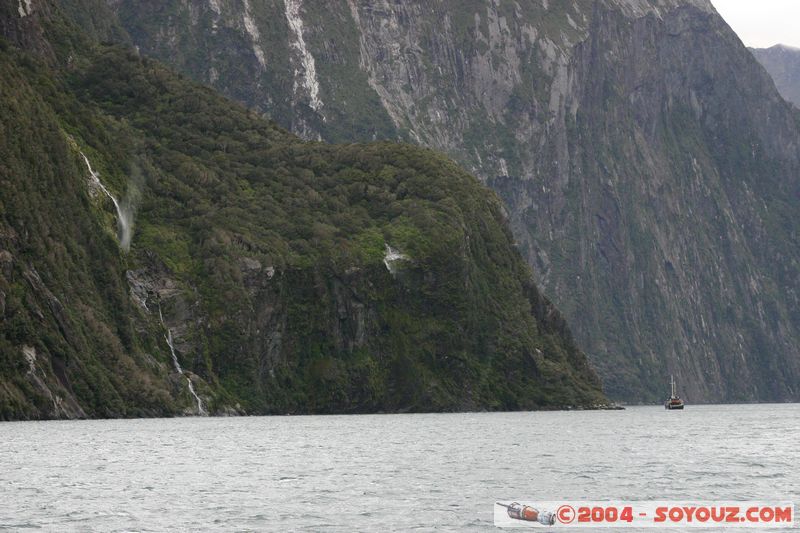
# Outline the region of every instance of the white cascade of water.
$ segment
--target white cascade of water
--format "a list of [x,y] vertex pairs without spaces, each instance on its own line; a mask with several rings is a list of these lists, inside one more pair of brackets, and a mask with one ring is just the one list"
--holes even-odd
[[82,152],[80,152],[89,171],[91,181],[98,187],[110,198],[114,205],[117,213],[118,233],[118,237],[120,241],[120,245],[125,252],[129,251],[132,237],[133,221],[133,214],[132,210],[122,205],[104,185],[99,178],[99,173],[94,171],[86,155]]
[[408,261],[409,257],[406,255],[401,253],[397,250],[393,248],[387,243],[385,243],[384,263],[388,271],[394,276],[397,272],[397,268],[396,263],[399,261]]
[[184,372],[180,365],[175,352],[171,330],[164,322],[162,312],[159,304],[159,318],[167,333],[165,337],[171,353],[175,370],[186,378],[190,392],[197,402],[197,406],[198,414],[204,416],[208,414],[203,407],[202,400],[197,394],[190,378]]

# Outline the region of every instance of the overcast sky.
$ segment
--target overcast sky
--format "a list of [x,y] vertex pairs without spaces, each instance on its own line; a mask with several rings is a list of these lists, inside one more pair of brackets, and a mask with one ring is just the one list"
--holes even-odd
[[781,43],[800,48],[800,0],[711,0],[717,10],[747,46],[761,48],[769,47],[775,44]]

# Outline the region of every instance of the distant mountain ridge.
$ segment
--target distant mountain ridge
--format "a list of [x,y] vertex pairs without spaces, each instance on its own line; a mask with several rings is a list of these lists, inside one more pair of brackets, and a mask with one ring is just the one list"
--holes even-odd
[[775,82],[777,88],[783,97],[800,109],[800,48],[779,44],[772,47],[763,49],[754,48],[750,49],[753,54],[769,73]]
[[675,374],[688,401],[718,402],[798,400],[800,396],[800,228],[800,131],[798,115],[777,93],[773,83],[710,3],[703,0],[492,1],[486,0],[267,1],[149,2],[113,0],[107,2],[142,53],[159,59],[263,113],[305,138],[342,142],[385,138],[409,140],[447,153],[490,185],[505,201],[516,241],[545,291],[563,311],[613,397],[630,402],[663,400],[669,374]]

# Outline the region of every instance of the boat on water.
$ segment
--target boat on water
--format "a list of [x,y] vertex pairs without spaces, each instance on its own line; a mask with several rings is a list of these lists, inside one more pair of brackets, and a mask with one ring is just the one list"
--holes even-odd
[[676,388],[674,378],[671,374],[671,395],[669,399],[665,402],[665,409],[671,410],[676,409],[680,410],[684,409],[684,402],[676,393]]

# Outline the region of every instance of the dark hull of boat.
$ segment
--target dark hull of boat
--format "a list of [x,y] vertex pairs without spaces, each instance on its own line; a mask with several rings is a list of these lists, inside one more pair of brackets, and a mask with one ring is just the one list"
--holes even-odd
[[683,404],[677,405],[673,405],[668,404],[664,406],[666,407],[665,408],[669,410],[682,410],[684,409],[684,405]]

